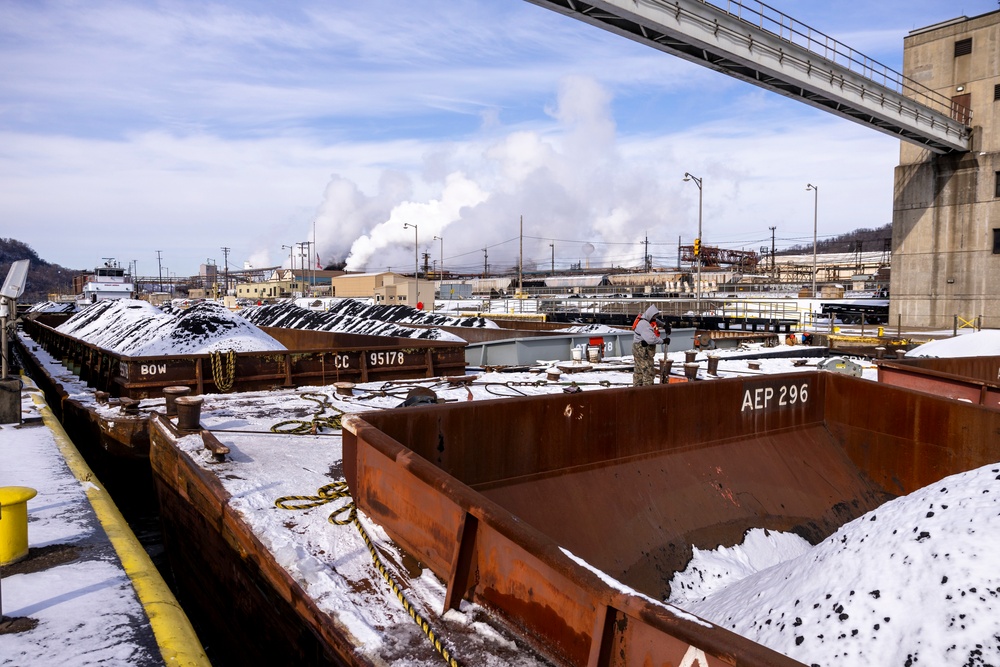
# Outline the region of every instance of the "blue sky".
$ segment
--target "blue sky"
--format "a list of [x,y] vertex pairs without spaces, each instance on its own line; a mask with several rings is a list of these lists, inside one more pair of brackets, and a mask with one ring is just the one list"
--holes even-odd
[[[519,0],[458,0],[331,2],[7,2],[0,6],[0,235],[25,240],[46,260],[83,270],[110,256],[155,276],[159,249],[165,273],[192,274],[209,258],[223,265],[223,247],[229,247],[229,266],[289,264],[289,246],[314,239],[322,262],[346,258],[355,270],[413,270],[414,244],[450,270],[481,271],[485,260],[493,272],[517,264],[519,220],[524,219],[525,267],[583,263],[639,264],[647,237],[656,265],[672,262],[679,239],[689,244],[697,232],[698,188],[681,180],[686,171],[704,178],[703,243],[740,250],[769,245],[773,225],[778,247],[812,242],[813,198],[805,183],[818,183],[820,237],[890,223],[898,140]],[[998,9],[993,1],[860,3],[777,0],[771,6],[896,69],[901,69],[903,36],[910,30],[962,15],[973,16]]]

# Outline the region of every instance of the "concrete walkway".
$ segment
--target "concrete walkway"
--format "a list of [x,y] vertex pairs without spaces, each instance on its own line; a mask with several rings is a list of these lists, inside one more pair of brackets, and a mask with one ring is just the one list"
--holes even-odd
[[0,486],[28,486],[39,492],[28,504],[28,556],[22,560],[0,567],[0,664],[24,667],[63,665],[123,665],[136,666],[171,665],[206,666],[210,664],[188,620],[99,480],[95,477],[45,403],[41,392],[25,377],[21,398],[22,424],[0,424]]

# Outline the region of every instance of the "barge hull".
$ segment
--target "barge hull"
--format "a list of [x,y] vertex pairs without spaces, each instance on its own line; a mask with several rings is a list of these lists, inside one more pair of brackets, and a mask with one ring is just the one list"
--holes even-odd
[[[313,665],[333,665],[351,667],[373,667],[371,663],[354,651],[354,640],[307,596],[285,570],[278,565],[248,527],[229,506],[230,496],[214,476],[205,472],[173,444],[180,435],[172,423],[155,412],[150,422],[153,447],[151,460],[160,509],[166,551],[181,589],[196,602],[222,637],[236,664]],[[212,610],[225,609],[224,616],[215,615]]]

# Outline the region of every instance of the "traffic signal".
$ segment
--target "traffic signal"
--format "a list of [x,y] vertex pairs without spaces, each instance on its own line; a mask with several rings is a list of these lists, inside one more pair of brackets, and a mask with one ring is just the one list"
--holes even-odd
[[694,241],[694,254],[695,258],[700,256],[700,252],[701,244],[700,238],[696,238]]

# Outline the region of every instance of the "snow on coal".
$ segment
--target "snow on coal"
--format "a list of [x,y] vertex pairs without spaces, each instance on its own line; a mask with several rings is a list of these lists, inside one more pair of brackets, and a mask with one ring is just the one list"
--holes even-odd
[[[393,309],[401,307],[375,307],[359,304],[359,308],[342,307],[340,312],[333,310],[322,312],[302,308],[291,303],[280,303],[271,305],[251,306],[240,312],[247,320],[259,326],[264,326],[358,334],[460,342],[461,338],[437,328],[417,328],[404,326],[396,322],[390,322],[371,318],[380,311],[369,310],[373,308],[388,308]],[[460,318],[441,317],[446,320],[455,320]],[[395,311],[385,314],[400,314]]]
[[455,317],[437,313],[425,312],[409,306],[401,305],[371,305],[351,299],[345,299],[331,305],[327,312],[354,317],[406,324],[412,324],[426,326],[445,326],[479,328],[499,328],[496,324],[490,320],[482,317]]
[[1000,569],[996,565],[996,554],[1000,548],[1000,463],[948,477],[908,495],[893,500],[847,524],[818,545],[779,564],[761,570],[714,592],[706,585],[703,598],[695,599],[698,582],[710,583],[750,564],[744,557],[727,573],[705,561],[694,571],[672,581],[683,595],[670,595],[682,608],[805,663],[827,667],[838,665],[1000,665]]
[[48,301],[37,303],[32,305],[26,312],[31,313],[62,314],[66,314],[75,312],[77,308],[75,303],[60,303]]
[[210,302],[203,302],[177,314],[165,313],[144,301],[127,299],[99,301],[79,312],[56,329],[61,332],[110,351],[127,356],[160,356],[186,354],[202,354],[215,351],[264,351],[285,350],[283,345],[251,323],[220,305]]

